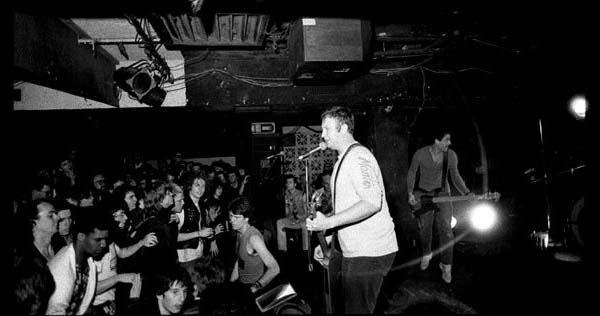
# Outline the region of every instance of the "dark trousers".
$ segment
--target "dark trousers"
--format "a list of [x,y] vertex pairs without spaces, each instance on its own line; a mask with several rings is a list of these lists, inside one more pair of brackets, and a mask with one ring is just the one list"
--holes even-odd
[[433,227],[436,227],[439,238],[439,246],[441,250],[441,263],[448,265],[452,264],[453,256],[453,246],[454,238],[451,226],[451,221],[453,210],[451,203],[440,203],[438,206],[440,210],[427,212],[419,216],[420,240],[422,251],[422,256],[431,253],[432,237]]
[[395,258],[396,252],[384,256],[376,257],[360,257],[350,258],[342,257],[341,262],[341,274],[342,286],[345,314],[372,314],[375,308],[384,278],[390,270]]

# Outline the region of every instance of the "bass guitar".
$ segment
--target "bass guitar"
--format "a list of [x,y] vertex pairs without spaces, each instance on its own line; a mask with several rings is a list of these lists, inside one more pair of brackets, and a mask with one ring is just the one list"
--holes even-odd
[[[321,249],[323,253],[323,259],[322,263],[323,271],[323,287],[325,311],[326,314],[333,314],[332,301],[332,297],[330,279],[330,275],[329,266],[332,250],[333,244],[330,248],[328,245],[323,231],[314,231],[317,235]],[[323,195],[324,191],[322,187],[321,189],[317,190],[312,194],[311,199],[308,206],[308,216],[313,220],[316,216],[316,211],[317,207],[321,206],[323,199]]]
[[435,211],[439,210],[436,204],[441,203],[464,201],[489,200],[497,201],[500,197],[500,194],[496,192],[490,192],[479,195],[473,195],[453,196],[441,194],[440,195],[439,190],[427,191],[416,189],[413,193],[417,202],[415,205],[410,205],[414,216],[418,216],[430,211]]

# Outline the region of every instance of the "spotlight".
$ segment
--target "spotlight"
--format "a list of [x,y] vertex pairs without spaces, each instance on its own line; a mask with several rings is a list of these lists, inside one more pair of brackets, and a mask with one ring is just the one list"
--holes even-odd
[[494,207],[487,203],[481,203],[471,209],[469,216],[470,221],[473,228],[479,231],[486,231],[492,228],[496,224],[497,220],[497,216],[496,211]]
[[149,63],[143,60],[141,60],[127,67],[118,68],[113,75],[114,80],[119,87],[124,90],[132,97],[145,104],[156,107],[161,106],[166,96],[166,91],[160,88],[160,85],[163,80],[161,75],[157,72],[152,70]]
[[588,108],[588,104],[587,100],[584,95],[574,95],[569,101],[569,109],[571,113],[576,119],[581,120],[585,119],[586,113]]

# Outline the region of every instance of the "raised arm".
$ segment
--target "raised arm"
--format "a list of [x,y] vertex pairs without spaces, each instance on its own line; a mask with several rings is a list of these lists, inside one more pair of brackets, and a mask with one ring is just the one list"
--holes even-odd
[[134,254],[138,251],[143,247],[152,247],[157,244],[158,240],[154,232],[153,232],[146,235],[136,243],[132,245],[127,247],[121,248],[115,245],[115,249],[118,257],[121,258],[126,258]]

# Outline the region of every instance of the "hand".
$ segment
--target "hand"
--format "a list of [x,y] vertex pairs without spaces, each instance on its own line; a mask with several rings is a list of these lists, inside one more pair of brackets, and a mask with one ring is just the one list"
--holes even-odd
[[141,240],[142,246],[148,247],[152,247],[156,245],[158,242],[158,240],[154,232],[153,232],[143,236],[145,237]]
[[410,205],[416,205],[418,202],[415,197],[414,193],[410,192],[408,194],[409,199],[408,201]]
[[324,256],[321,246],[320,245],[316,247],[315,248],[313,252],[313,257],[317,262],[323,266]]
[[135,282],[136,278],[138,278],[140,277],[138,273],[123,273],[118,275],[119,277],[119,281],[122,283],[128,283],[132,284]]
[[334,216],[328,217],[327,217],[320,212],[316,212],[316,215],[314,219],[307,218],[306,221],[306,226],[308,230],[315,231],[324,231],[326,230],[334,227],[333,222],[333,220]]
[[224,225],[222,224],[218,224],[215,228],[214,234],[217,235],[223,232],[224,230]]
[[169,223],[176,222],[174,223],[179,223],[179,216],[178,218],[177,214],[173,213],[170,216]]
[[214,235],[214,231],[213,228],[208,227],[201,229],[199,232],[199,237],[206,238],[210,238]]
[[105,314],[110,315],[115,315],[116,313],[116,305],[114,301],[108,301],[108,303],[102,307]]
[[210,250],[209,250],[211,255],[213,256],[217,256],[219,254],[219,250],[217,244],[215,240],[213,240],[210,245]]
[[251,294],[252,293],[254,293],[258,291],[258,288],[253,285],[250,287]]

